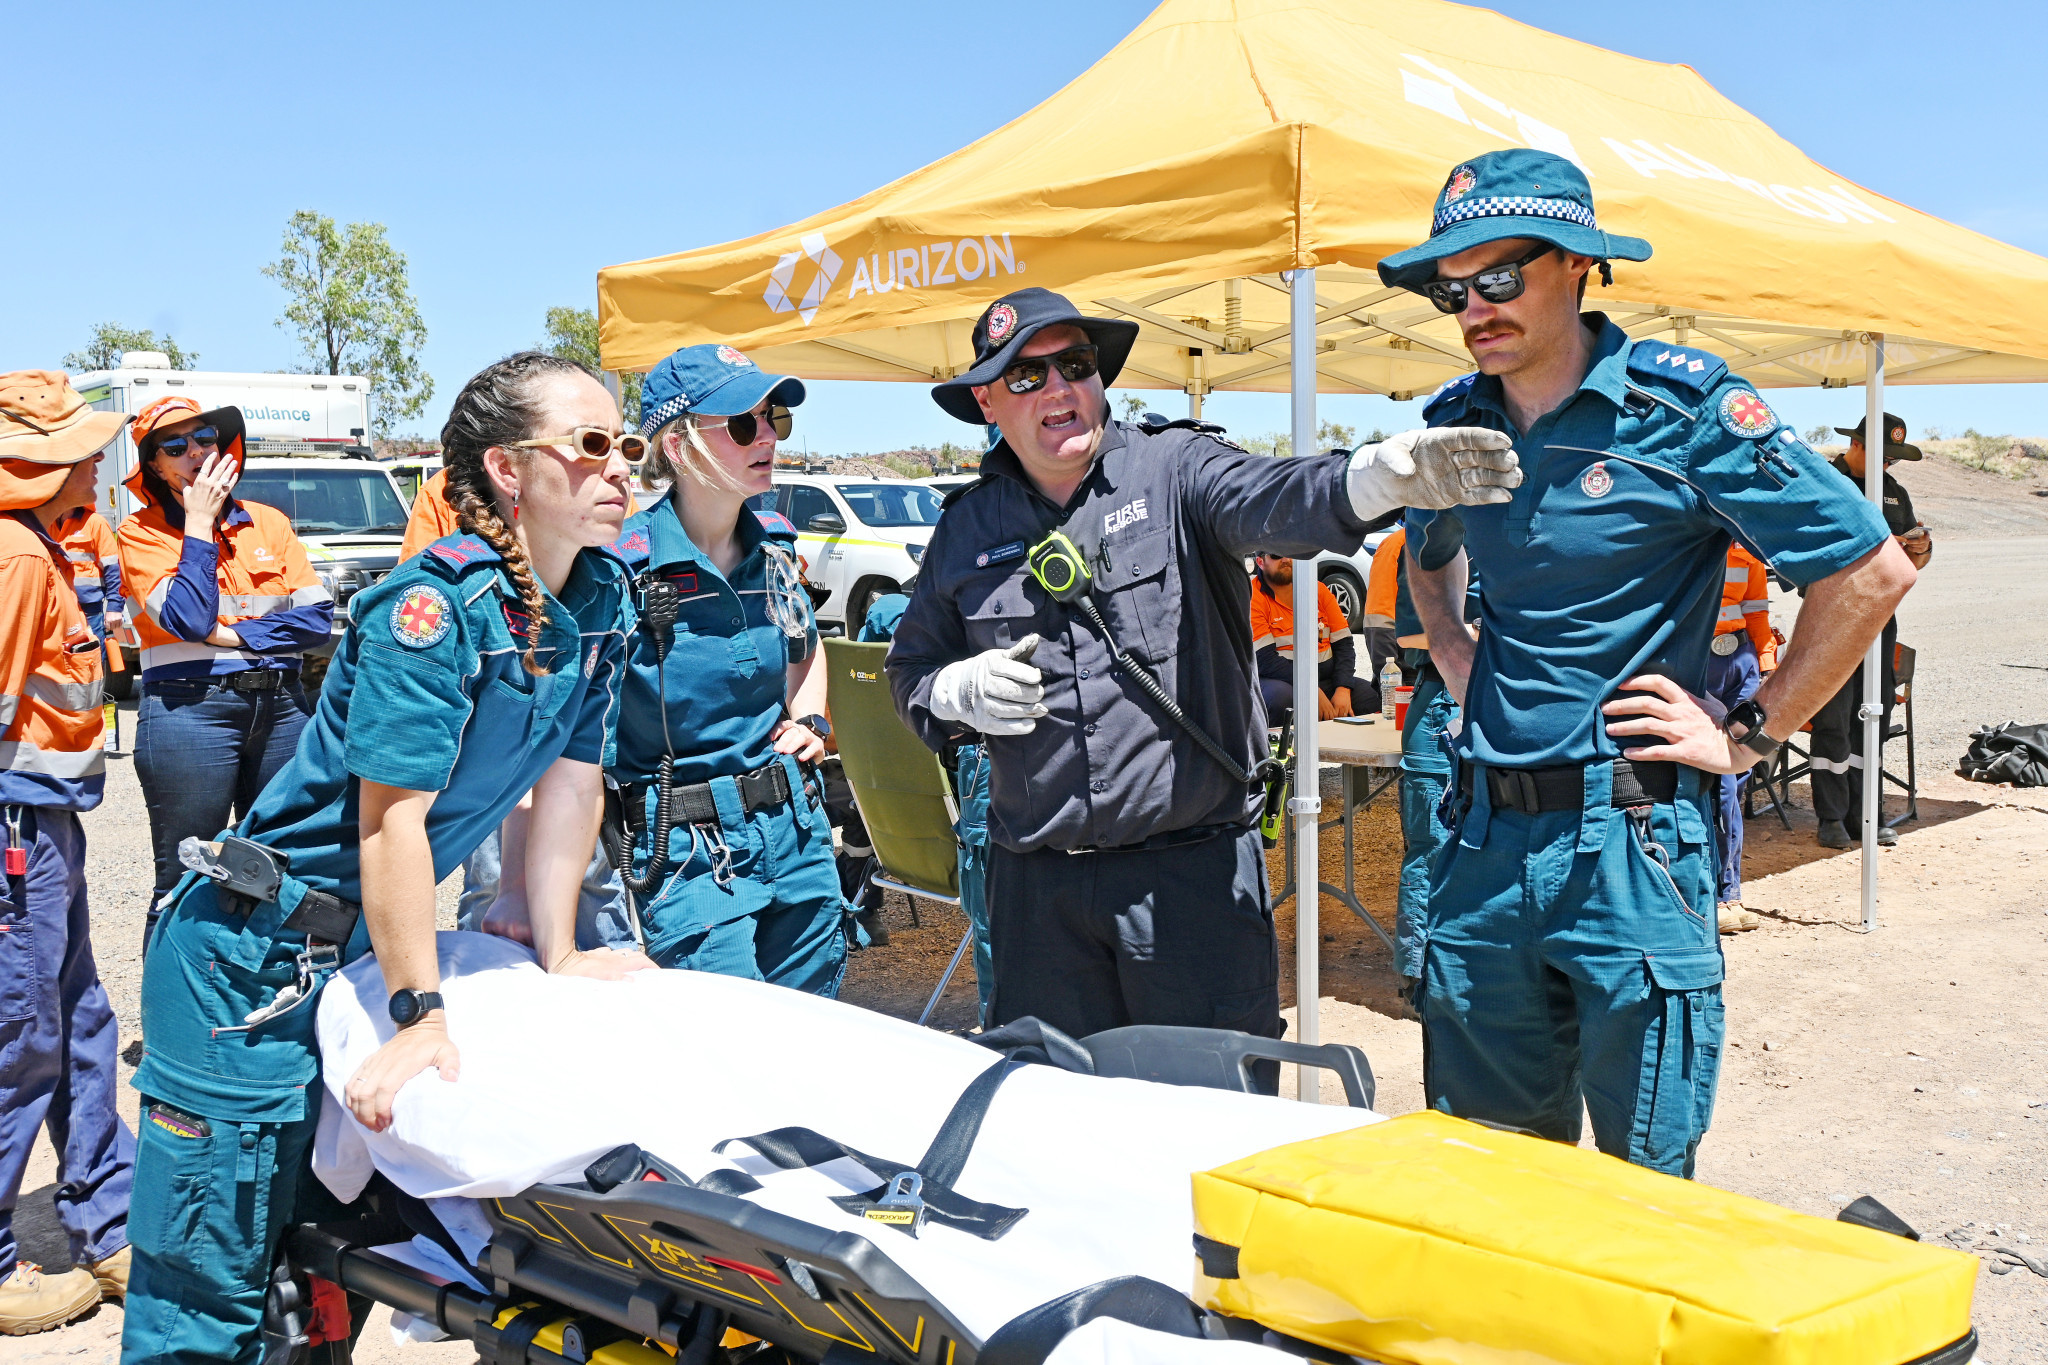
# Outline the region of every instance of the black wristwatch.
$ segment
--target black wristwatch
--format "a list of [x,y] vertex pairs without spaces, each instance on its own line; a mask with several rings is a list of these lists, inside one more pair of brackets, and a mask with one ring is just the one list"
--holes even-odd
[[1729,709],[1722,723],[1723,730],[1740,746],[1750,751],[1760,759],[1769,758],[1780,746],[1781,742],[1765,732],[1767,713],[1752,697]]
[[427,992],[408,988],[399,990],[391,995],[388,1004],[389,1015],[401,1032],[411,1026],[430,1012],[444,1008],[443,997],[437,992]]
[[832,727],[828,719],[821,713],[794,718],[792,723],[809,729],[821,739],[829,738],[832,733]]

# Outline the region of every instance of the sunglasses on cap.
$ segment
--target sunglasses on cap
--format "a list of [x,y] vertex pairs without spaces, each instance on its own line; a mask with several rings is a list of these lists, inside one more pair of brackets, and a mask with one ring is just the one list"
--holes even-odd
[[1081,382],[1097,374],[1099,366],[1097,348],[1093,343],[1075,345],[1052,355],[1023,358],[1014,362],[1003,371],[1002,380],[1011,393],[1021,394],[1035,391],[1045,386],[1052,368],[1056,366],[1064,379],[1071,383]]
[[1522,269],[1558,248],[1545,242],[1518,260],[1494,265],[1467,277],[1427,281],[1415,289],[1427,297],[1441,313],[1456,315],[1466,310],[1471,292],[1476,292],[1488,302],[1497,304],[1511,301],[1524,293],[1526,286]]
[[[732,440],[740,447],[752,446],[759,437],[763,419],[759,414],[748,412],[729,416],[719,421],[702,423],[699,429],[723,426]],[[779,405],[771,405],[767,410],[765,421],[777,440],[788,439],[793,429],[793,415],[789,408]]]
[[191,447],[217,447],[219,443],[219,433],[217,429],[209,426],[181,435],[160,439],[154,445],[154,452],[175,457],[183,457]]
[[585,425],[575,428],[569,434],[528,440],[511,443],[513,448],[562,447],[573,459],[599,461],[607,459],[615,446],[629,463],[638,463],[646,456],[647,441],[635,432],[617,435],[601,427]]

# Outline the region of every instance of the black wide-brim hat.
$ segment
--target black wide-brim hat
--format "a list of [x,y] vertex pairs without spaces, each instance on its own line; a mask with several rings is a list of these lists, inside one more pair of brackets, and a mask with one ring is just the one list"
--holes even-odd
[[976,358],[972,368],[930,391],[942,410],[962,421],[982,426],[986,420],[970,389],[993,383],[1017,359],[1021,348],[1046,326],[1071,325],[1083,331],[1098,349],[1098,371],[1105,387],[1111,385],[1120,373],[1139,334],[1138,323],[1083,315],[1066,297],[1042,288],[1032,287],[1013,292],[996,301],[977,319],[972,335]]

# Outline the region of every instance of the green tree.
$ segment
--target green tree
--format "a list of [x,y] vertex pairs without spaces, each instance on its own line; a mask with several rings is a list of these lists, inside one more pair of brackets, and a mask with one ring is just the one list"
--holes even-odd
[[1807,430],[1803,435],[1803,439],[1808,445],[1817,446],[1830,442],[1835,434],[1831,425],[1827,423],[1821,423]]
[[1147,409],[1147,401],[1143,396],[1136,394],[1123,394],[1117,400],[1123,410],[1123,419],[1130,422],[1136,422]]
[[419,359],[428,334],[410,290],[406,257],[388,242],[384,224],[353,223],[339,229],[331,216],[303,210],[294,214],[284,229],[281,258],[261,269],[285,290],[288,302],[276,325],[296,328],[309,373],[359,373],[370,382],[375,436],[388,436],[400,419],[417,417],[435,390]]
[[[1356,447],[1356,428],[1325,420],[1319,424],[1317,435],[1317,451],[1324,451],[1336,449],[1351,450]],[[1293,454],[1291,432],[1270,432],[1263,436],[1247,438],[1242,444],[1250,453],[1286,458]]]
[[[598,321],[593,310],[568,307],[554,307],[547,310],[545,321],[547,340],[542,348],[550,354],[577,361],[594,372],[603,371],[599,341]],[[640,419],[640,398],[644,376],[638,373],[626,372],[620,374],[623,417],[629,425],[637,425]]]
[[113,322],[104,322],[94,327],[91,338],[84,349],[67,354],[63,361],[65,368],[75,373],[116,368],[125,351],[159,351],[167,356],[173,370],[195,369],[199,357],[198,353],[184,350],[166,333],[161,339],[149,329],[130,329]]

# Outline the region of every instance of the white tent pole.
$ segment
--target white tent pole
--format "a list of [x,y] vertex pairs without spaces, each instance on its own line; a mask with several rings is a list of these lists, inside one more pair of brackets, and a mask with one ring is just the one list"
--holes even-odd
[[[1319,826],[1320,822],[1319,741],[1318,581],[1313,559],[1293,560],[1294,662],[1295,793],[1290,805],[1297,848],[1295,900],[1297,923],[1297,1042],[1311,1046],[1319,1042]],[[1291,441],[1296,459],[1316,454],[1316,307],[1315,272],[1311,267],[1290,272],[1290,362],[1292,401]],[[1299,1066],[1297,1099],[1318,1104],[1320,1069]]]
[[[1879,864],[1877,854],[1882,791],[1883,641],[1882,633],[1870,645],[1862,665],[1862,703],[1859,716],[1862,726],[1862,880],[1861,887],[1862,931],[1873,932],[1878,927],[1877,914]],[[1884,453],[1887,435],[1884,425],[1884,336],[1875,332],[1868,336],[1865,428],[1865,494],[1883,514]]]

